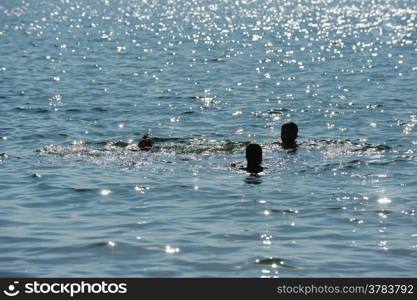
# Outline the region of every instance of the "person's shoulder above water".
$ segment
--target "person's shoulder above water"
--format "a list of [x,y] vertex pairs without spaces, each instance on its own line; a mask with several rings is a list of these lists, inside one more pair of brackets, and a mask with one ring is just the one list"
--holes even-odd
[[239,170],[243,170],[249,173],[254,174],[260,173],[264,171],[265,168],[261,166],[258,166],[254,167],[240,167]]

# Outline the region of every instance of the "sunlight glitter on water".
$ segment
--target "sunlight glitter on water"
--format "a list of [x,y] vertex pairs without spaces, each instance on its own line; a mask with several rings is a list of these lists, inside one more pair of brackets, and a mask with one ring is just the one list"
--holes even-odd
[[100,190],[100,194],[104,196],[106,196],[110,194],[111,192],[111,191],[107,189],[102,189],[104,190]]
[[378,203],[383,204],[388,204],[392,202],[391,199],[390,199],[386,197],[383,197],[378,199]]
[[[0,180],[1,244],[6,246],[0,254],[0,275],[12,277],[24,275],[39,276],[156,276],[162,267],[171,276],[307,277],[322,276],[415,276],[416,243],[409,238],[415,233],[417,153],[415,101],[417,61],[416,51],[417,5],[415,0],[336,1],[288,0],[227,1],[223,0],[171,1],[92,0],[86,1],[4,0],[0,6]],[[259,177],[250,176],[237,168],[246,166],[245,147],[252,141],[263,147],[264,174]],[[279,145],[281,124],[290,120],[298,123],[298,150],[293,153],[284,152]],[[153,136],[155,148],[149,151],[139,151],[138,141],[146,132]],[[103,254],[103,245],[110,247],[109,237],[117,239],[117,247]],[[278,254],[292,265],[281,264]],[[68,263],[68,258],[77,252],[77,258]],[[46,261],[54,261],[54,269],[47,265]]]

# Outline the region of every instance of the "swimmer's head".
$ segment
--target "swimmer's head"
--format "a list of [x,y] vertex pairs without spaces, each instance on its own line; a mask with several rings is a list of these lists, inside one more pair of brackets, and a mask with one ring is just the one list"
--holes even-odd
[[138,146],[141,151],[147,151],[151,149],[153,145],[153,139],[146,134],[139,140]]
[[295,139],[297,138],[298,134],[298,126],[293,122],[288,122],[284,124],[283,124],[281,128],[281,139],[283,144],[286,145],[294,145],[295,143]]
[[260,145],[255,143],[251,143],[247,146],[246,151],[246,156],[248,167],[248,168],[252,167],[256,167],[261,165],[262,161],[262,149]]

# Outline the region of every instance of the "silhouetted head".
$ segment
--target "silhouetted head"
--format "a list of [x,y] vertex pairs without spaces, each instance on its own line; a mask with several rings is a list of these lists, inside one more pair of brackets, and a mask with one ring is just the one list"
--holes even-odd
[[261,165],[262,161],[262,149],[260,145],[255,143],[252,143],[247,146],[246,151],[247,166],[248,170],[250,168],[258,167]]
[[146,134],[139,140],[138,146],[141,151],[147,151],[151,149],[153,145],[153,139]]
[[283,124],[281,128],[281,137],[282,143],[284,148],[287,148],[296,147],[295,139],[297,138],[298,134],[298,126],[293,122],[288,122],[284,124]]

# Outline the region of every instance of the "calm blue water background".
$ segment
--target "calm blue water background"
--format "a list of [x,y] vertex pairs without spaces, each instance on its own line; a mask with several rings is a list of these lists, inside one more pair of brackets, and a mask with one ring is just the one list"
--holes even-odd
[[[268,277],[417,276],[417,97],[417,3],[413,0],[383,1],[249,1],[212,1],[0,0],[0,276],[231,277]],[[264,148],[265,175],[254,177],[229,167],[232,161],[244,162],[244,149],[249,141],[259,142]],[[300,147],[296,154],[288,154],[272,143],[280,140],[280,126],[289,119],[298,123]],[[149,153],[133,151],[139,138],[147,131],[154,136],[160,150]]]

